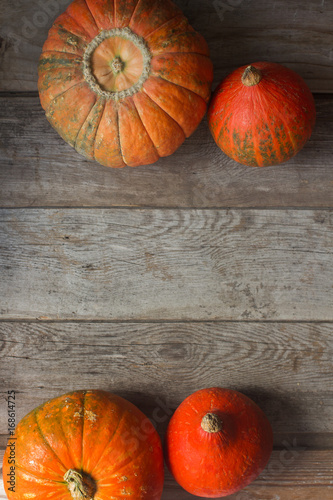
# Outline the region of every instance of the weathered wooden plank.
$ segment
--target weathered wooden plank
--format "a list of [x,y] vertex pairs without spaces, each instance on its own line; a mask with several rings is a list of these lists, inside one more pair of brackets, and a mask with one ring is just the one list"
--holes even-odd
[[318,113],[317,123],[313,136],[304,149],[293,159],[284,165],[262,169],[256,169],[237,164],[221,152],[215,144],[205,120],[193,136],[171,157],[162,159],[154,165],[132,169],[128,167],[120,170],[104,167],[95,162],[85,160],[60,138],[47,121],[37,97],[17,97],[0,98],[0,106],[4,113],[0,117],[0,205],[4,207],[47,206],[101,206],[218,207],[333,207],[333,98],[317,95],[316,102]]
[[[255,482],[242,491],[230,496],[224,497],[227,500],[300,500],[312,500],[316,499],[325,500],[331,500],[332,496],[332,485],[326,486],[313,487],[312,485],[306,485],[305,487],[296,485],[285,487],[281,485],[269,486],[259,485]],[[194,496],[180,489],[172,480],[168,481],[168,475],[167,475],[165,487],[162,497],[162,500],[193,500]],[[201,497],[204,500],[209,500],[209,498]]]
[[[321,0],[301,1],[276,0],[272,3],[262,0],[245,0],[207,1],[195,0],[190,2],[183,0],[178,4],[182,5],[193,26],[201,32],[208,42],[210,48],[215,71],[214,86],[233,70],[240,66],[262,60],[268,60],[284,64],[299,73],[306,81],[313,92],[332,92],[332,63],[333,53],[332,49],[333,35],[328,25],[333,22],[333,5]],[[328,40],[330,45],[326,45]]]
[[[333,20],[333,8],[331,2],[319,0],[308,2],[300,0],[275,0],[273,4],[264,0],[228,0],[217,2],[213,0],[175,0],[196,29],[204,35],[210,47],[215,70],[215,84],[237,66],[261,60],[270,60],[282,63],[297,71],[306,79],[312,91],[332,92],[333,70],[332,60],[333,56],[332,46],[333,38],[331,27]],[[43,2],[43,7],[38,0],[14,0],[9,3],[3,0],[2,25],[0,34],[2,38],[0,66],[0,90],[37,90],[37,62],[48,31],[57,15],[69,4],[71,0],[50,0]]]
[[[275,436],[275,445],[281,448],[293,448],[325,447],[333,445],[332,425],[333,421],[333,324],[243,323],[149,323],[59,322],[0,322],[1,358],[0,377],[3,381],[3,402],[8,390],[16,390],[16,422],[32,409],[49,399],[71,390],[99,388],[120,394],[139,406],[155,423],[162,436],[170,416],[184,398],[199,388],[215,386],[233,388],[246,394],[259,404],[271,421]],[[7,408],[3,403],[0,409],[0,435],[7,433]],[[316,443],[311,436],[321,434]]]
[[[303,487],[293,486],[289,487],[273,486],[272,487],[258,486],[254,483],[242,491],[230,496],[224,497],[227,500],[299,500],[300,498],[303,500],[312,500],[316,499],[325,500],[331,500],[332,496],[332,490],[331,486],[315,487],[309,486]],[[167,483],[161,500],[193,500],[193,495],[180,490],[178,485],[172,484],[170,488]],[[207,497],[206,500],[210,500]]]
[[[274,499],[285,500],[318,500],[331,500],[333,491],[332,480],[332,451],[309,451],[296,449],[291,452],[288,450],[274,451],[267,467],[260,477],[249,486],[240,492],[224,498],[232,500],[270,500]],[[166,474],[163,494],[161,500],[190,500],[194,497],[183,490],[173,479],[167,469],[165,469]],[[0,499],[6,499],[3,482],[0,480]],[[0,478],[1,473],[4,450],[0,449]]]
[[333,211],[289,210],[171,210],[141,209],[53,209],[3,210],[0,215],[1,269],[3,294],[0,313],[2,319],[30,319],[45,317],[50,319],[179,320],[333,320],[332,295],[333,269],[332,264],[333,232]]
[[[309,451],[298,449],[284,449],[273,451],[272,457],[266,468],[256,481],[239,493],[226,497],[231,500],[270,500],[274,499],[289,500],[299,500],[299,498],[310,500],[319,499],[323,493],[323,499],[331,499],[333,491],[332,479],[333,463],[333,453],[331,450],[327,451]],[[190,500],[193,496],[183,491],[175,482],[168,471],[166,471],[165,492],[165,498],[184,500]]]

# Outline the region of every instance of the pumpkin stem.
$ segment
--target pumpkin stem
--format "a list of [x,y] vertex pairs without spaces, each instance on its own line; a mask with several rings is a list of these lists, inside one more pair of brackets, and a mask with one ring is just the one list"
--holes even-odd
[[[93,91],[104,98],[116,101],[120,101],[129,97],[140,91],[143,85],[150,75],[152,55],[148,45],[144,39],[132,31],[128,26],[124,28],[114,28],[110,30],[102,30],[88,45],[84,53],[83,60],[83,72],[85,80]],[[123,74],[124,78],[117,78],[118,74]]]
[[252,86],[259,84],[259,83],[262,79],[262,72],[258,69],[250,65],[245,70],[242,76],[241,80],[244,85],[249,87]]
[[111,65],[114,74],[118,74],[124,70],[125,65],[123,61],[122,61],[120,57],[115,57],[112,62]]
[[207,432],[210,433],[214,433],[218,432],[222,430],[223,425],[222,421],[219,416],[213,413],[208,413],[202,418],[201,425],[202,429]]
[[73,500],[93,500],[96,490],[96,486],[93,480],[90,476],[86,475],[83,476],[82,474],[72,469],[69,469],[64,476],[64,479],[71,494]]

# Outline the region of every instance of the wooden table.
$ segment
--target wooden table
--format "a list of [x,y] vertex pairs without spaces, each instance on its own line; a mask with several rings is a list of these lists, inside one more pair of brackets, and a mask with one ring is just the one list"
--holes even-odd
[[[85,160],[63,141],[49,125],[38,101],[36,67],[41,48],[56,15],[70,2],[54,0],[54,15],[44,12],[38,0],[1,0],[0,103],[0,184],[1,374],[0,442],[2,453],[7,443],[7,390],[16,390],[16,421],[43,401],[74,389],[99,388],[116,392],[139,406],[151,418],[159,412],[158,430],[162,437],[171,413],[185,397],[201,387],[220,386],[236,389],[253,398],[268,415],[275,432],[275,449],[269,465],[259,479],[241,493],[228,497],[237,500],[327,500],[333,498],[333,357],[333,213],[333,1],[252,0],[215,2],[208,0],[177,1],[193,24],[208,40],[215,68],[215,85],[235,67],[263,59],[280,62],[300,73],[314,92],[318,114],[316,130],[304,150],[286,164],[264,169],[253,169],[236,164],[217,149],[205,121],[175,154],[151,166],[116,171]],[[163,500],[182,500],[194,498],[180,489],[167,473]]]

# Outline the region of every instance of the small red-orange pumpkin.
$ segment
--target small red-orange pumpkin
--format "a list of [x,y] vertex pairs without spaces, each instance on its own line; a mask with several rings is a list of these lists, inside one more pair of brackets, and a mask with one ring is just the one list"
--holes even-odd
[[206,41],[190,25],[180,9],[170,0],[74,0],[67,9],[55,22],[44,45],[39,64],[39,80],[38,85],[41,103],[46,112],[47,119],[63,138],[81,154],[104,165],[114,167],[135,166],[153,163],[161,157],[171,155],[197,127],[204,116],[210,96],[213,77],[213,70]]
[[259,62],[252,65],[239,68],[228,76],[218,87],[214,93],[208,112],[208,121],[211,132],[218,146],[230,157],[240,163],[252,166],[269,166],[287,161],[301,150],[311,135],[315,123],[316,113],[314,99],[308,87],[302,78],[295,72],[279,64],[267,62]]
[[272,428],[266,416],[254,402],[244,395],[236,391],[217,388],[210,388],[197,391],[185,399],[177,409],[170,421],[165,438],[165,451],[167,464],[176,481],[187,491],[198,496],[210,498],[217,498],[232,494],[247,486],[251,482],[260,474],[266,465],[272,452],[273,440]]
[[164,477],[162,446],[158,434],[151,423],[138,408],[121,397],[102,391],[76,391],[49,401],[32,411],[18,423],[15,435],[8,443],[3,462],[3,475],[6,492],[9,500],[25,500],[29,499],[42,500],[108,500],[112,498],[127,498],[133,500],[160,500],[162,493]]

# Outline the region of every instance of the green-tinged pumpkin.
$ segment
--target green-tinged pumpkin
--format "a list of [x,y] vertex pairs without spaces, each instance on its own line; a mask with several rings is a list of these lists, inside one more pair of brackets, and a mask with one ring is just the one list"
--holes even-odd
[[162,493],[164,477],[162,446],[158,434],[149,419],[136,407],[125,399],[107,392],[94,390],[73,392],[49,401],[32,411],[19,422],[14,436],[8,442],[3,462],[3,476],[8,500],[108,500],[115,498],[123,498],[134,500],[160,500]]
[[260,408],[250,399],[237,391],[218,388],[211,388],[198,391],[186,398],[177,409],[171,419],[166,433],[165,444],[165,453],[168,466],[175,479],[185,490],[194,495],[207,498],[218,498],[233,494],[246,486],[256,478],[266,466],[272,451],[273,443],[273,435],[271,426],[267,418]]
[[65,12],[57,18],[44,45],[39,64],[39,80],[38,85],[41,103],[46,113],[46,117],[62,138],[88,159],[94,159],[103,165],[120,168],[128,165],[132,167],[156,162],[160,157],[171,155],[195,130],[205,114],[210,97],[213,72],[207,44],[201,35],[191,27],[180,9],[170,0],[74,0]]
[[209,127],[215,141],[222,151],[237,162],[250,166],[268,166],[282,163],[290,159],[300,151],[311,136],[316,118],[316,112],[313,96],[303,79],[295,72],[279,64],[267,62],[259,62],[252,65],[239,68],[228,76],[218,87],[214,93],[208,112],[208,119]]

